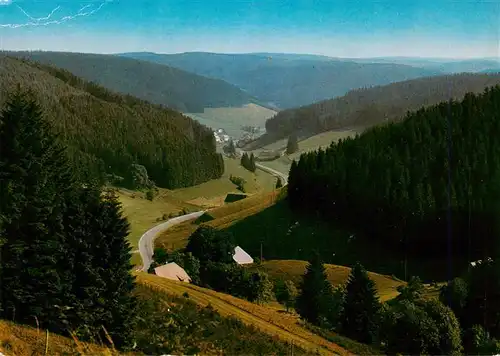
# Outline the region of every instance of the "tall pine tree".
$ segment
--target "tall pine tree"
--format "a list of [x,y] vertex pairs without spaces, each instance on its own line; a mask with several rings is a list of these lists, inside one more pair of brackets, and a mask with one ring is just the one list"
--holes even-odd
[[330,283],[327,279],[325,267],[318,253],[316,251],[310,260],[308,265],[300,287],[300,293],[296,301],[296,310],[302,318],[314,324],[324,324],[329,318],[329,313],[333,296],[333,291]]
[[129,226],[115,197],[111,195],[102,196],[100,188],[88,182],[78,182],[73,177],[73,171],[66,158],[65,151],[60,145],[42,116],[41,110],[29,93],[23,93],[19,88],[10,98],[0,117],[0,214],[1,300],[3,318],[25,323],[36,324],[59,333],[76,332],[84,339],[97,338],[105,340],[104,329],[110,334],[116,346],[121,347],[129,343],[135,302],[131,294],[134,287],[134,279],[130,272],[130,247],[127,241]]
[[64,234],[63,217],[65,198],[75,185],[63,148],[58,144],[48,125],[42,116],[42,112],[30,93],[24,93],[19,88],[12,94],[0,116],[0,237],[3,242],[0,250],[2,267],[1,276],[1,303],[3,307],[3,317],[12,320],[40,325],[59,331],[66,329],[65,311],[73,299],[70,294],[72,281],[71,270],[72,262]]
[[286,151],[286,154],[292,154],[298,151],[298,138],[296,134],[292,134],[288,139]]
[[132,295],[135,278],[131,273],[133,267],[130,262],[131,254],[131,248],[127,238],[130,227],[126,218],[122,216],[121,206],[115,194],[109,191],[101,198],[95,221],[95,234],[96,243],[94,247],[94,268],[100,272],[100,276],[105,284],[105,288],[100,295],[98,302],[105,311],[100,321],[111,337],[115,345],[123,347],[130,341],[134,312],[135,299]]
[[346,291],[341,320],[341,328],[343,333],[349,337],[364,343],[371,343],[375,340],[378,330],[378,321],[380,308],[380,304],[374,282],[369,277],[366,271],[361,264],[357,263],[352,269],[346,287]]

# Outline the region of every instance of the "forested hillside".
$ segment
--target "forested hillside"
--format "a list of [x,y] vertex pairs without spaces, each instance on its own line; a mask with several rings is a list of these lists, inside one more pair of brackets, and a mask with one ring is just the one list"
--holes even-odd
[[308,133],[317,133],[334,129],[350,127],[368,127],[388,121],[397,120],[405,115],[407,111],[417,110],[422,107],[433,105],[451,98],[459,100],[468,92],[479,93],[489,86],[500,84],[500,75],[472,74],[458,74],[460,75],[441,76],[415,79],[372,88],[354,90],[342,97],[325,101],[295,109],[282,111],[266,122],[266,129],[269,135],[278,138],[286,137],[295,131],[304,131]]
[[174,111],[156,106],[133,97],[115,94],[93,83],[85,81],[64,70],[18,59],[2,56],[0,60],[0,106],[2,106],[8,92],[18,84],[24,89],[31,89],[42,107],[45,115],[60,135],[81,175],[99,177],[102,181],[108,173],[123,177],[125,183],[131,181],[131,165],[136,164],[144,165],[150,177],[158,186],[172,188],[194,185],[222,175],[224,168],[222,158],[215,150],[215,141],[211,131],[197,122]]
[[294,161],[290,171],[288,188],[290,205],[295,209],[320,212],[328,219],[336,219],[350,226],[360,229],[374,241],[382,242],[388,247],[400,252],[401,260],[407,254],[420,257],[422,261],[432,257],[447,261],[447,251],[450,246],[455,261],[464,267],[466,263],[492,254],[497,246],[500,182],[500,86],[495,86],[478,95],[468,93],[462,101],[446,102],[408,114],[402,122],[374,128],[355,138],[349,138],[332,145],[325,151],[318,151],[302,155],[297,165]]
[[349,90],[376,85],[382,85],[404,80],[442,74],[437,70],[433,70],[392,63],[356,63],[356,61],[313,56],[262,54],[230,54],[195,52],[174,54],[136,53],[121,54],[125,56],[168,65],[201,75],[224,80],[241,88],[261,101],[281,109],[296,107],[346,94]]
[[255,101],[249,95],[233,85],[218,79],[208,78],[164,65],[110,55],[60,52],[29,51],[31,52],[2,52],[11,56],[26,58],[65,69],[77,76],[101,85],[108,89],[124,94],[128,94],[155,104],[160,104],[179,111],[192,113],[201,112],[208,107],[238,107]]

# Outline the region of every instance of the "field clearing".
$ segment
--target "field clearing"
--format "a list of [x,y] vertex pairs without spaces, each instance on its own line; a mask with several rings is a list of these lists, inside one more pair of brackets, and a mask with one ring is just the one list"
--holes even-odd
[[204,207],[209,208],[220,205],[225,197],[229,193],[240,193],[237,189],[236,185],[229,180],[230,175],[241,177],[247,181],[245,185],[246,193],[253,194],[272,191],[276,183],[276,178],[270,174],[259,170],[253,173],[241,166],[239,159],[235,159],[224,157],[225,167],[225,172],[221,178],[209,181],[196,186],[178,189],[169,192],[169,195],[178,199],[178,200]]
[[117,196],[122,204],[124,215],[128,218],[131,228],[129,236],[129,241],[133,250],[137,249],[139,239],[145,232],[159,223],[158,219],[170,214],[178,215],[184,209],[188,212],[192,212],[224,205],[224,199],[228,193],[238,193],[236,186],[229,179],[230,175],[242,177],[248,182],[245,186],[248,194],[256,194],[273,191],[276,183],[276,178],[270,174],[260,170],[253,173],[242,167],[238,159],[225,158],[225,173],[220,179],[214,180],[195,186],[175,190],[159,189],[159,195],[152,201],[145,199],[143,192],[138,192],[125,189],[117,189]]
[[[247,268],[254,270],[261,270],[269,274],[273,279],[282,278],[292,280],[298,287],[306,270],[307,261],[291,260],[270,260],[264,262],[260,265],[252,265]],[[379,296],[381,301],[386,301],[395,298],[399,293],[397,287],[406,283],[393,279],[392,277],[370,272],[368,272],[370,278],[375,282]],[[351,268],[337,265],[325,264],[328,280],[335,286],[346,283],[350,274]]]
[[[221,229],[226,228],[246,217],[253,215],[271,206],[276,199],[279,189],[274,192],[254,195],[239,201],[227,204],[223,206],[212,209],[207,213],[214,219],[203,224]],[[155,246],[162,247],[166,249],[179,249],[185,247],[189,237],[201,224],[198,224],[193,221],[187,221],[174,226],[166,230],[155,239]]]
[[117,194],[119,200],[122,204],[123,212],[129,221],[131,230],[128,238],[132,248],[135,250],[138,246],[138,242],[143,233],[159,223],[156,219],[162,218],[163,214],[168,215],[172,213],[177,214],[184,209],[188,211],[196,211],[200,209],[197,206],[183,202],[175,198],[170,196],[169,191],[161,188],[159,194],[152,202],[144,198],[144,193],[131,191],[124,189],[118,189]]
[[[280,172],[288,174],[291,165],[293,160],[298,160],[302,153],[313,151],[319,148],[326,148],[330,146],[331,142],[348,137],[355,136],[357,131],[351,130],[340,131],[328,131],[299,141],[299,149],[296,153],[289,155],[285,155],[277,159],[270,161],[262,162],[263,164]],[[282,139],[256,150],[250,151],[258,156],[260,152],[267,151],[278,151],[280,152],[286,149],[288,139]]]
[[336,130],[337,131],[330,131],[319,134],[308,138],[299,142],[299,151],[289,156],[292,159],[298,159],[302,153],[311,151],[316,150],[321,147],[324,148],[328,147],[334,141],[336,142],[340,139],[344,139],[348,137],[352,137],[356,135],[356,132],[351,130],[340,131]]
[[[301,153],[306,152],[313,150],[317,150],[320,146],[324,148],[329,146],[333,141],[338,141],[339,139],[354,136],[356,135],[356,131],[352,130],[333,130],[325,132],[303,139],[299,141],[299,151],[290,156],[293,158],[299,157]],[[288,142],[288,138],[285,138],[272,143],[254,151],[258,152],[265,150],[285,150]]]
[[[95,344],[76,342],[72,339],[55,334],[49,333],[48,344],[48,352],[45,354],[46,346],[46,334],[45,330],[38,330],[35,328],[1,320],[0,323],[0,351],[6,355],[27,356],[48,354],[46,355],[100,355],[105,356],[118,355],[118,352],[114,352],[110,349]],[[133,355],[130,353],[124,354],[121,355]]]
[[302,348],[313,352],[317,350],[323,355],[330,355],[334,354],[347,355],[351,353],[337,345],[315,334],[298,324],[298,318],[291,314],[281,313],[272,308],[261,305],[254,304],[232,296],[196,286],[186,283],[174,281],[144,273],[137,273],[137,278],[138,282],[169,293],[180,295],[184,293],[188,293],[190,299],[200,305],[205,306],[209,304],[222,315],[236,317],[246,324],[251,325],[270,335],[278,337],[287,342],[292,342]]
[[253,126],[265,128],[265,121],[276,114],[276,111],[254,104],[248,104],[241,107],[206,108],[205,108],[203,113],[187,113],[186,115],[213,129],[223,128],[230,137],[239,138],[245,133],[241,128],[243,126]]
[[132,253],[131,260],[130,259],[131,264],[135,267],[142,266],[142,260],[141,256],[139,252],[135,253]]

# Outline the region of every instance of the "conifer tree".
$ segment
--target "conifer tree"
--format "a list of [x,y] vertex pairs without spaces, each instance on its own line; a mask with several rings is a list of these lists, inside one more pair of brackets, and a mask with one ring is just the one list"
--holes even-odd
[[226,153],[230,155],[235,155],[236,153],[236,148],[233,140],[231,138],[229,142],[229,143],[226,149]]
[[343,333],[347,336],[364,343],[372,343],[375,339],[378,329],[378,322],[380,307],[375,284],[369,277],[366,271],[361,264],[357,263],[352,269],[346,287],[346,291],[341,320],[341,328]]
[[0,117],[0,236],[3,242],[0,249],[2,267],[1,276],[1,301],[4,318],[34,324],[37,319],[41,326],[58,331],[66,331],[65,311],[74,298],[71,294],[72,281],[71,270],[72,263],[62,224],[65,199],[75,184],[63,148],[59,145],[49,126],[44,119],[40,108],[33,98],[31,93],[22,92],[19,87],[10,97]]
[[71,308],[67,316],[68,329],[74,332],[80,340],[92,340],[99,334],[100,318],[105,312],[105,306],[98,303],[101,294],[107,287],[100,274],[101,270],[95,268],[95,251],[97,240],[95,217],[99,214],[100,190],[93,186],[79,188],[73,191],[67,205],[64,218],[64,223],[67,233],[67,240],[71,248],[68,252],[68,257],[73,261],[72,272],[73,279],[72,288],[72,294],[74,298],[71,303]]
[[123,347],[130,341],[130,334],[134,317],[135,298],[131,295],[135,284],[135,277],[130,273],[133,267],[130,261],[131,255],[131,248],[127,238],[130,228],[128,221],[122,214],[121,205],[113,191],[108,191],[99,202],[98,215],[94,216],[95,232],[96,243],[94,247],[94,268],[100,271],[100,276],[105,285],[105,289],[100,294],[98,302],[105,310],[104,314],[100,317],[100,322],[105,328],[116,346]]
[[277,301],[285,306],[287,311],[294,303],[297,296],[297,290],[293,282],[289,280],[280,279],[276,282],[274,286],[274,290],[275,296]]
[[288,139],[286,151],[286,154],[292,154],[298,151],[298,139],[296,134],[292,134]]
[[243,153],[241,159],[241,163],[240,161],[242,167],[246,168],[248,167],[248,163],[249,159],[247,153],[245,153],[247,152]]
[[308,265],[300,287],[300,293],[297,298],[296,303],[296,310],[302,318],[314,324],[322,324],[328,320],[329,314],[330,304],[332,300],[333,294],[331,285],[327,278],[325,267],[318,253],[316,251],[310,260]]
[[253,153],[251,153],[249,160],[249,168],[248,168],[251,172],[255,172],[256,170],[256,168],[255,157]]

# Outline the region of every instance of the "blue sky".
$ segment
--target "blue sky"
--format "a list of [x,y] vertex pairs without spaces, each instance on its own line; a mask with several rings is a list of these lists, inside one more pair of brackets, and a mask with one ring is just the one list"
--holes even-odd
[[267,52],[311,53],[342,57],[406,56],[467,58],[499,56],[500,1],[437,0],[433,1],[405,0],[380,1],[358,0],[162,0],[106,0],[102,1],[52,0],[13,0],[12,4],[0,6],[0,47],[4,49],[34,49],[106,53],[133,51],[151,51],[163,53],[194,51],[228,52],[232,53]]

